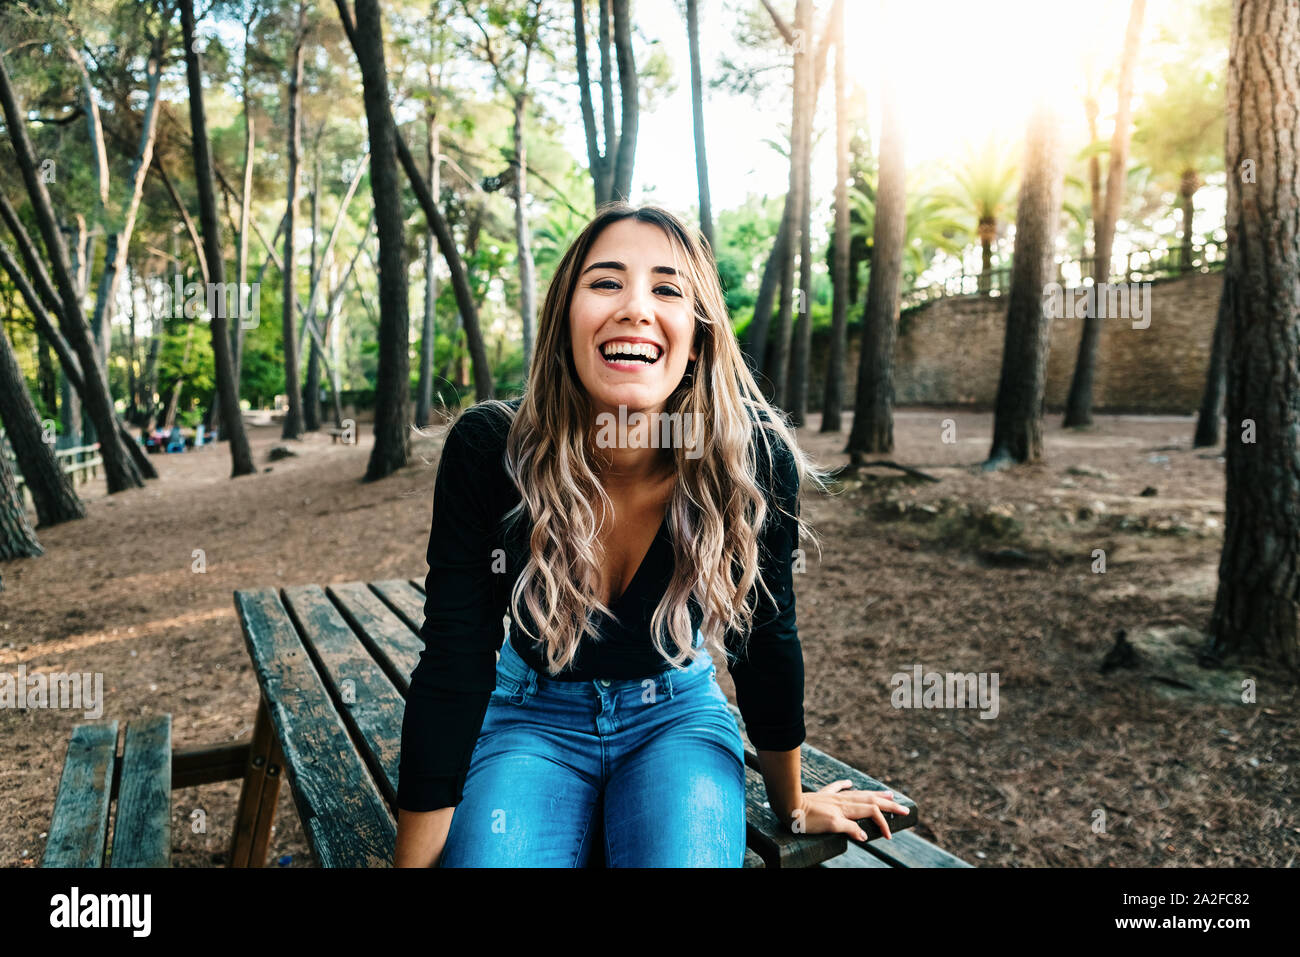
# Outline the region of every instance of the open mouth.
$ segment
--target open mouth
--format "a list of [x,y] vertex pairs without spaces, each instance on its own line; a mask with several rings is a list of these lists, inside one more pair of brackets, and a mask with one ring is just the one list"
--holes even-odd
[[648,343],[609,342],[601,346],[599,351],[605,364],[615,369],[628,370],[636,370],[653,365],[658,362],[664,351],[656,345]]

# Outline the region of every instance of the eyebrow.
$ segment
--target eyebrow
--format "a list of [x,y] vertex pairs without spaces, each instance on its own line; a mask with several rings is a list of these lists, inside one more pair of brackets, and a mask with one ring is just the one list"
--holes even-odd
[[[602,261],[591,264],[583,271],[583,275],[593,270],[604,268],[626,271],[626,265],[619,261]],[[675,268],[668,266],[656,266],[651,269],[652,273],[676,276],[678,273]]]

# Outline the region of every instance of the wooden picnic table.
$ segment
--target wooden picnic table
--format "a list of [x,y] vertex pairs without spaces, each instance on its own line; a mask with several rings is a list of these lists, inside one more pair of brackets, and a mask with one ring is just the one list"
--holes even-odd
[[[235,591],[235,606],[261,691],[232,840],[230,864],[237,867],[265,865],[280,781],[287,775],[302,826],[319,864],[324,867],[389,867],[396,838],[396,801],[402,720],[409,679],[423,648],[424,593],[422,580],[387,581]],[[795,835],[784,830],[767,807],[756,753],[745,734],[743,720],[732,705],[745,747],[748,846],[745,867],[872,867],[971,866],[910,831],[919,816],[914,802],[894,788],[895,799],[912,808],[912,814],[886,816],[894,838],[886,841],[873,821],[860,822],[870,842],[851,841],[843,834]],[[883,790],[883,784],[806,744],[802,748],[804,788],[808,791],[847,777],[860,789]]]

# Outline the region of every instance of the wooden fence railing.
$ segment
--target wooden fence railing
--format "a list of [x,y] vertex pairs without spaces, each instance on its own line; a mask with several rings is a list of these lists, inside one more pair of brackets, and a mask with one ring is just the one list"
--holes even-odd
[[[1118,257],[1112,260],[1112,274],[1110,282],[1141,282],[1199,272],[1203,273],[1222,268],[1226,254],[1226,243],[1209,242],[1191,247],[1190,255],[1185,256],[1182,245],[1129,251],[1121,261]],[[963,273],[938,282],[905,290],[901,296],[901,308],[906,309],[937,299],[973,295],[1004,296],[1010,292],[1011,266],[1002,266],[985,273]],[[1057,281],[1066,287],[1077,286],[1094,275],[1095,257],[1083,257],[1070,260],[1063,260],[1057,264]]]
[[[54,454],[64,473],[72,475],[74,484],[80,484],[96,476],[103,461],[100,451],[100,443],[96,442],[92,444],[55,450]],[[0,431],[0,454],[4,454],[10,463],[21,498],[25,492],[30,495],[24,478],[18,468],[16,456],[4,435]]]

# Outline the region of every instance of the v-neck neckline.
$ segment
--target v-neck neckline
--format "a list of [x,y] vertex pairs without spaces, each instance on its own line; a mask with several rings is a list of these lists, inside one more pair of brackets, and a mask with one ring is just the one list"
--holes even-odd
[[620,595],[608,604],[611,609],[622,604],[632,592],[656,547],[666,531],[668,524],[668,509],[665,508],[664,516],[654,538],[647,549],[632,576],[628,581]]

